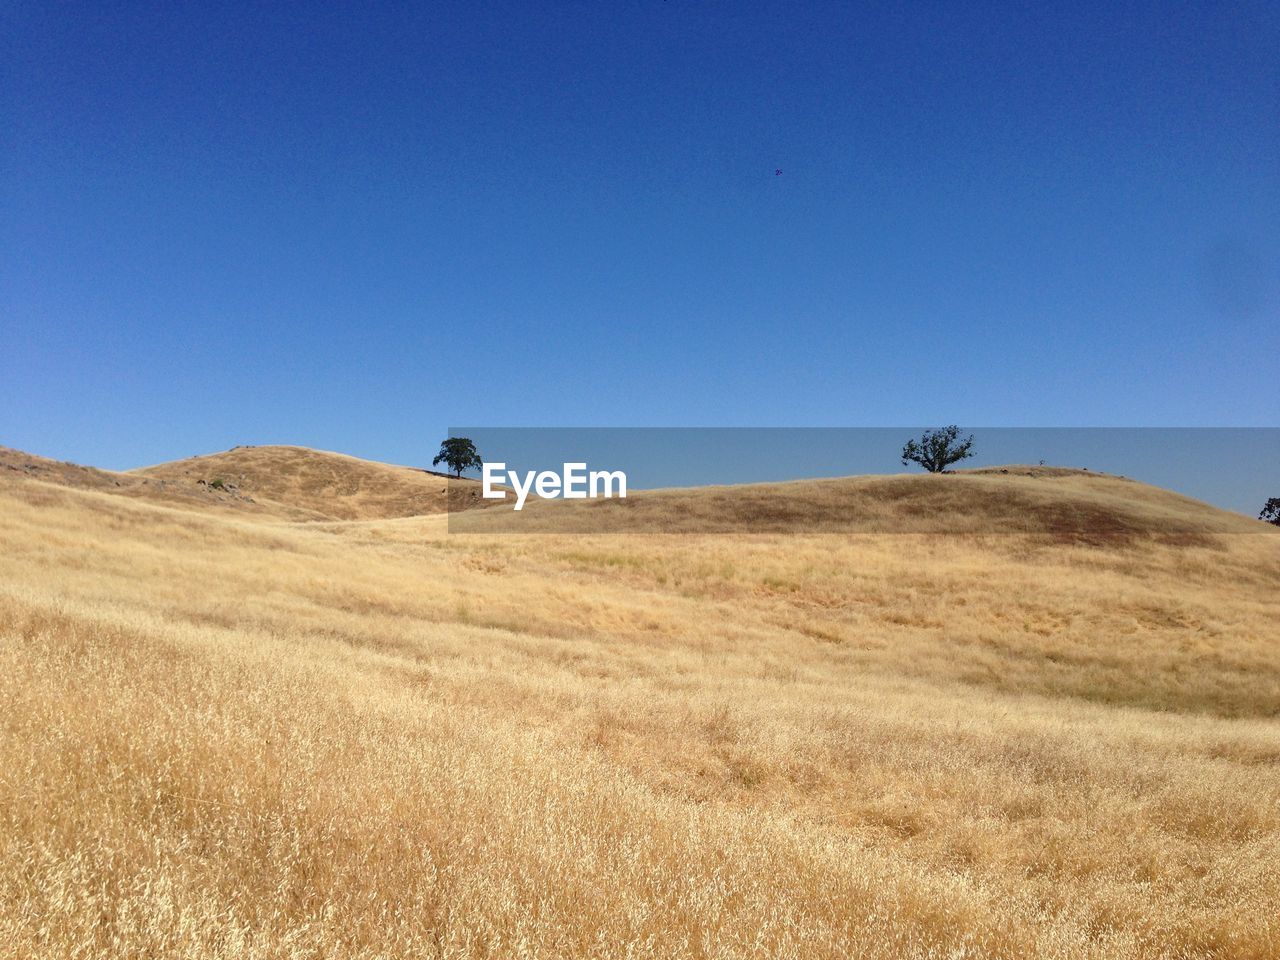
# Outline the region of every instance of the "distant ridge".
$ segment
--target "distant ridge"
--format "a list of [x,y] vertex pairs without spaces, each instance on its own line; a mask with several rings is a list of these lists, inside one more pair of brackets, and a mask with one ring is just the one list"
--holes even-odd
[[1278,533],[1275,527],[1167,490],[1122,477],[1062,467],[1010,465],[957,471],[945,476],[901,474],[638,491],[624,500],[530,501],[523,511],[471,509],[501,505],[481,498],[479,481],[298,446],[247,446],[123,472],[81,466],[0,447],[0,478],[15,477],[180,506],[272,516],[287,521],[375,521],[473,511],[450,522],[456,532],[697,533],[1029,533],[1076,544],[1155,536],[1190,543],[1221,533]]
[[1273,533],[1274,527],[1168,490],[1121,477],[1070,468],[1015,465],[959,471],[945,475],[915,474],[873,475],[720,486],[633,491],[626,500],[531,501],[519,514],[505,509],[458,517],[450,528],[458,532],[603,533],[798,533],[1035,534],[1074,544],[1154,537],[1190,545],[1213,533]]
[[419,468],[375,462],[339,453],[289,445],[238,446],[227,451],[130,470],[130,476],[206,485],[218,480],[240,495],[289,510],[310,512],[317,519],[350,520],[388,519],[444,513],[453,498],[453,510],[482,505],[478,481],[465,478],[457,481],[447,475]]

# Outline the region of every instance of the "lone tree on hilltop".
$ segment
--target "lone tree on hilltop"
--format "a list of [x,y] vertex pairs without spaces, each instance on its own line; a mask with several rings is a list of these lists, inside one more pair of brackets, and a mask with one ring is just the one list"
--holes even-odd
[[1259,519],[1275,525],[1280,526],[1280,497],[1269,498],[1259,515]]
[[483,463],[474,444],[470,439],[459,437],[451,437],[442,441],[439,452],[432,461],[433,466],[444,463],[453,471],[456,477],[460,478],[462,471],[481,467]]
[[961,441],[959,428],[954,424],[941,429],[925,431],[918,442],[914,439],[908,440],[902,451],[902,465],[907,466],[911,461],[921,465],[930,473],[943,473],[949,465],[974,455],[970,452],[974,442],[972,434]]

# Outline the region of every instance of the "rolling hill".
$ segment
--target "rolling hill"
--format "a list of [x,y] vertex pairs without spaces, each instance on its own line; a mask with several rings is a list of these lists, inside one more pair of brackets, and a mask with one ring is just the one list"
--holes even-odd
[[[531,503],[512,532],[512,510],[446,517],[442,477],[300,448],[247,448],[117,475],[2,451],[0,498],[0,941],[13,956],[389,957],[1272,958],[1280,952],[1280,530],[1130,480],[1013,466],[938,477],[870,477],[640,494],[619,505]],[[609,511],[607,532],[565,534],[597,523]]]
[[460,479],[419,468],[396,466],[300,446],[241,446],[228,451],[119,472],[58,461],[0,446],[0,474],[186,507],[267,516],[290,521],[366,520],[430,515],[498,504],[479,498],[479,481],[464,477]]
[[934,475],[883,475],[631,492],[626,499],[532,501],[521,511],[488,511],[455,518],[453,532],[640,533],[719,533],[1038,534],[1062,539],[1102,542],[1143,537],[1187,540],[1202,534],[1266,532],[1257,521],[1169,491],[1112,475],[1059,468],[1009,466]]
[[426,515],[477,505],[478,482],[468,478],[457,479],[425,469],[393,465],[297,446],[240,446],[224,452],[132,470],[131,475],[172,482],[210,483],[218,479],[253,499],[321,519],[364,520]]

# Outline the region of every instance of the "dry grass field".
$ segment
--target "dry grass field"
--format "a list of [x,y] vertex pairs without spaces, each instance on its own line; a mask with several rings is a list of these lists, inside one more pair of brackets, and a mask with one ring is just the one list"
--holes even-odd
[[[237,478],[234,496],[197,487],[198,460],[127,474],[76,471],[5,450],[0,479],[0,957],[400,958],[404,957],[641,958],[1277,958],[1280,946],[1280,531],[1128,480],[1028,469],[647,494],[628,501],[626,529],[672,529],[682,534],[502,534],[496,513],[472,511],[468,533],[448,532],[440,477],[336,466],[332,455],[265,447],[217,470]],[[764,534],[716,533],[743,512],[761,512]],[[531,532],[563,503],[528,508]],[[436,498],[422,508],[405,482]]]

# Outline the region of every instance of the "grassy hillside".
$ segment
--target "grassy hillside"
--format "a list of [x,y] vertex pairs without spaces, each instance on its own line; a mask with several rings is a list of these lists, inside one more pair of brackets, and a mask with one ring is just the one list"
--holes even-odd
[[[163,499],[9,469],[0,479],[0,941],[13,956],[390,957],[1275,957],[1280,950],[1280,537],[1275,530],[1130,481],[1050,473],[852,480],[640,496],[630,509],[718,530],[747,509],[769,509],[770,534],[449,535],[444,516],[394,517],[411,497],[396,467],[360,476],[397,478],[395,490],[343,488],[327,503],[327,453],[279,478],[231,451],[216,466],[267,511]],[[850,532],[852,508],[862,520],[926,516],[953,534]],[[376,518],[290,523],[289,510]],[[134,476],[195,483],[174,464]],[[1018,519],[1017,533],[988,532],[999,516]],[[525,510],[537,529],[560,504]],[[775,526],[786,518],[808,518],[791,534]]]
[[1266,528],[1253,520],[1162,489],[1123,478],[1077,470],[1015,466],[936,475],[885,475],[633,492],[625,499],[530,501],[522,511],[497,510],[455,518],[453,532],[626,533],[660,532],[671,533],[855,533],[1036,534],[1062,541],[1108,543],[1156,538],[1166,542],[1193,543],[1200,534],[1261,532]]
[[218,480],[235,487],[237,493],[283,509],[290,514],[304,513],[315,519],[361,520],[427,515],[486,504],[478,498],[479,482],[468,478],[454,480],[443,474],[417,468],[391,465],[330,452],[294,446],[240,446],[224,452],[134,470],[131,475],[188,484]]
[[197,478],[177,475],[170,477],[111,471],[55,460],[0,446],[0,477],[30,479],[83,490],[92,490],[174,506],[243,514],[272,515],[290,519],[318,519],[322,516],[314,512],[285,505],[259,502],[248,495],[199,483]]

